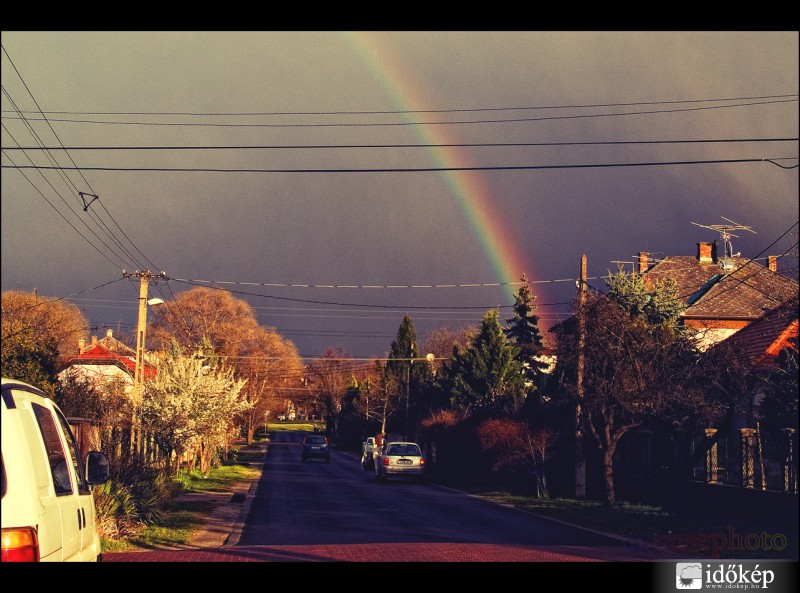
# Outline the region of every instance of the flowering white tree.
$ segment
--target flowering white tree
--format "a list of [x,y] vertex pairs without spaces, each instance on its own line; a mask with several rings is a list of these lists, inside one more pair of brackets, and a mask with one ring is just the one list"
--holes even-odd
[[165,356],[158,364],[155,378],[145,384],[143,399],[138,411],[143,429],[152,434],[159,446],[171,460],[173,453],[178,456],[188,452],[194,452],[194,459],[199,460],[201,472],[206,473],[210,470],[214,454],[220,451],[227,453],[235,436],[235,417],[246,410],[249,404],[242,398],[241,391],[246,381],[234,379],[233,369],[207,358],[205,348],[187,356],[176,342],[171,342]]

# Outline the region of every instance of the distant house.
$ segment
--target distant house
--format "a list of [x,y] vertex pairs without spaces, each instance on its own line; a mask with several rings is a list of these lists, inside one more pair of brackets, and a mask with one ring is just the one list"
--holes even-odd
[[[58,375],[60,380],[65,381],[68,376],[87,380],[99,387],[115,382],[123,382],[126,392],[130,392],[133,388],[136,364],[135,359],[135,351],[113,337],[112,330],[109,329],[105,338],[98,340],[96,336],[92,336],[91,343],[87,348],[84,338],[80,339],[78,343],[77,354],[64,360],[63,369]],[[156,373],[155,366],[146,360],[144,371],[144,379],[153,378]]]

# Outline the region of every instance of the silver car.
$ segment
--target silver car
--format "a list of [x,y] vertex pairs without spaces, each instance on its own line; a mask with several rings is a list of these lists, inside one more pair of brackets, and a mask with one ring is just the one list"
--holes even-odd
[[372,470],[374,466],[375,440],[375,437],[368,437],[362,445],[362,454],[361,463],[364,471]]
[[389,477],[407,477],[417,480],[424,480],[425,460],[418,444],[413,442],[390,442],[385,444],[381,453],[375,460],[375,475],[377,480],[384,480]]

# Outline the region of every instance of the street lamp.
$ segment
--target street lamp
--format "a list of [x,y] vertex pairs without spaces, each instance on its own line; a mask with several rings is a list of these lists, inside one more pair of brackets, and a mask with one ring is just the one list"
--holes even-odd
[[155,306],[164,304],[163,298],[155,298],[147,299],[147,293],[149,282],[149,275],[141,275],[140,285],[139,311],[137,329],[137,338],[136,361],[134,379],[134,389],[137,399],[141,399],[141,392],[143,388],[145,342],[147,319],[147,306]]

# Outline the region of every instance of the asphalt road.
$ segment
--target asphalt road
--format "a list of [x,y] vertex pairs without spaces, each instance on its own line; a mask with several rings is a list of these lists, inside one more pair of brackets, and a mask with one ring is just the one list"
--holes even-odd
[[239,545],[291,545],[405,543],[431,544],[436,543],[487,544],[507,546],[620,546],[620,541],[492,503],[458,492],[401,478],[376,481],[373,472],[363,471],[358,461],[347,455],[333,451],[330,464],[314,460],[301,463],[298,434],[277,432],[270,444],[266,464]]
[[419,483],[397,478],[375,481],[374,473],[363,471],[357,457],[351,453],[332,450],[330,463],[314,460],[302,463],[300,457],[300,433],[278,432],[272,435],[262,475],[253,493],[245,523],[235,545],[201,550],[171,550],[108,555],[105,562],[267,562],[271,561],[406,562],[602,562],[663,561],[674,560],[669,553],[587,530],[427,483]]

